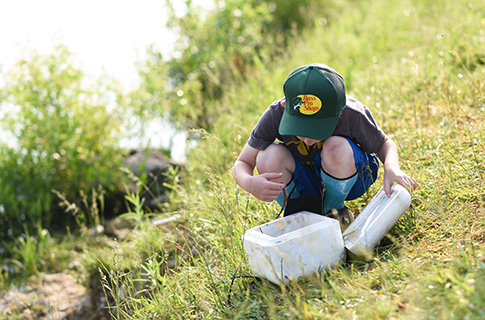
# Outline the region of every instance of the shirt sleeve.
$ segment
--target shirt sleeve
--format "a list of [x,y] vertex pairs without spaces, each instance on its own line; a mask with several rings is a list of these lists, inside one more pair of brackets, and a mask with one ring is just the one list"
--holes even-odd
[[375,153],[379,150],[386,139],[386,136],[382,129],[377,125],[374,119],[371,114],[369,109],[365,108],[365,112],[362,114],[364,115],[361,119],[361,125],[364,129],[362,134],[363,142],[362,148],[365,152],[370,153]]
[[387,137],[381,128],[376,123],[369,109],[358,101],[348,96],[347,105],[342,112],[337,125],[337,128],[334,134],[348,137],[359,145],[364,152],[369,153],[376,153],[380,148],[386,139]]
[[281,136],[279,134],[279,124],[280,124],[284,109],[281,104],[281,98],[280,100],[273,102],[266,110],[261,117],[256,125],[253,129],[249,138],[247,142],[249,146],[261,150],[265,149],[277,139],[281,139]]

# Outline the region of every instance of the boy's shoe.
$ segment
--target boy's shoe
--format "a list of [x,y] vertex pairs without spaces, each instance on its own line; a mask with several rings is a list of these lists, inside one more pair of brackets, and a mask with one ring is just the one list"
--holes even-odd
[[343,208],[339,209],[333,209],[329,212],[326,215],[326,216],[337,219],[339,221],[342,232],[347,228],[354,219],[353,213],[345,206]]

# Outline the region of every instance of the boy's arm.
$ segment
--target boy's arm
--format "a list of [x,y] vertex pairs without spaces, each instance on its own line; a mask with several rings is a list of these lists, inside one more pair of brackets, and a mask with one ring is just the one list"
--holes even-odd
[[389,197],[391,194],[391,186],[395,183],[397,183],[408,189],[414,190],[417,185],[416,179],[410,177],[400,169],[399,164],[399,159],[396,145],[392,139],[387,138],[377,153],[378,156],[384,165],[384,190]]
[[232,171],[234,179],[239,186],[257,198],[263,201],[270,202],[277,198],[284,187],[282,183],[273,182],[270,180],[280,178],[284,173],[265,173],[254,176],[254,170],[256,166],[256,161],[259,150],[246,144],[235,163]]

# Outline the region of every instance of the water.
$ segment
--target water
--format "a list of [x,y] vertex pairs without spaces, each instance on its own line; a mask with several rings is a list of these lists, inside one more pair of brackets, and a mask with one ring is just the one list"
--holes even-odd
[[[123,149],[135,149],[142,148],[170,150],[171,158],[178,162],[184,162],[186,159],[187,137],[187,132],[181,130],[177,130],[168,120],[161,118],[156,118],[143,123],[139,120],[131,121],[131,123],[125,122],[122,126],[121,132],[124,132],[126,136],[120,138],[118,146]],[[0,145],[5,145],[12,148],[19,148],[18,139],[11,132],[0,127]],[[7,110],[15,112],[15,107],[4,104],[0,104],[0,120]]]
[[136,132],[128,138],[122,138],[119,142],[119,146],[124,149],[128,148],[133,149],[144,147],[154,149],[161,149],[170,150],[172,159],[178,162],[184,162],[186,159],[186,150],[187,132],[175,129],[168,121],[162,118],[158,118],[149,121],[143,124],[139,121],[135,123],[134,127],[129,129]]

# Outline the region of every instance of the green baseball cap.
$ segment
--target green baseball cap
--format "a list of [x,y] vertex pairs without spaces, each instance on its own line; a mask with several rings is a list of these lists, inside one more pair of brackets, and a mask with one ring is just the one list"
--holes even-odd
[[339,116],[346,103],[344,79],[335,70],[323,64],[315,64],[317,63],[303,66],[296,69],[290,74],[284,84],[283,88],[286,99],[285,110],[279,128],[280,135],[295,135],[320,140],[325,140],[332,135],[336,127]]

